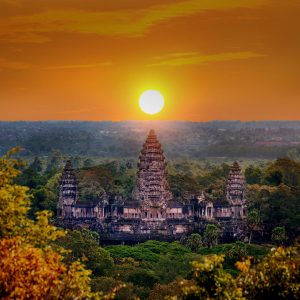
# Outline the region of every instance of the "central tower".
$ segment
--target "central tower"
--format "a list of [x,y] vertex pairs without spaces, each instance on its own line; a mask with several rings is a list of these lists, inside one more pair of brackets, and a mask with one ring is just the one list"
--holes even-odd
[[233,166],[230,169],[230,170],[227,182],[226,195],[227,200],[229,203],[231,207],[231,213],[233,218],[244,218],[246,213],[245,210],[246,206],[245,183],[245,179],[243,174],[242,173],[241,168],[237,162],[234,162]]
[[144,209],[145,211],[151,208],[162,209],[166,209],[168,202],[172,199],[172,195],[167,179],[167,175],[165,158],[163,152],[154,130],[150,130],[149,134],[144,144],[139,158],[137,180],[133,193],[133,199],[139,201]]

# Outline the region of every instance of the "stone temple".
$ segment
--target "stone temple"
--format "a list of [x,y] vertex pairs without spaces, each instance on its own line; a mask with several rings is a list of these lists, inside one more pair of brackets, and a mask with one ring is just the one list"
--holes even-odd
[[191,196],[182,203],[174,200],[167,179],[167,165],[162,147],[158,140],[154,130],[151,130],[142,148],[138,165],[137,180],[130,200],[118,195],[103,194],[97,205],[80,205],[80,200],[76,175],[70,161],[67,162],[62,174],[59,186],[59,198],[57,210],[57,224],[67,228],[88,228],[99,232],[101,237],[104,241],[117,242],[136,242],[154,239],[171,241],[193,232],[201,232],[208,223],[215,223],[223,229],[223,236],[229,238],[236,238],[242,236],[245,221],[246,209],[245,181],[240,167],[236,161],[230,170],[227,182],[225,202],[211,201],[201,190],[197,196]]

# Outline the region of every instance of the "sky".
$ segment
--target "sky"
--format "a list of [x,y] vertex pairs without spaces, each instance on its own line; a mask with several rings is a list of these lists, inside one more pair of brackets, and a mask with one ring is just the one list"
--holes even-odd
[[[168,120],[208,121],[214,120],[300,120],[300,0],[93,0],[0,0],[0,120]],[[152,117],[143,113],[138,106],[139,95],[148,88],[160,91],[165,96],[165,106],[162,112]]]

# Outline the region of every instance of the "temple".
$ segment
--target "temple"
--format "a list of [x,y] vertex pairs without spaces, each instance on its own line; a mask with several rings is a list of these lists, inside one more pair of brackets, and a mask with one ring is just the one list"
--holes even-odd
[[158,140],[154,130],[151,130],[142,148],[138,164],[137,180],[130,199],[117,195],[103,194],[96,205],[81,205],[80,200],[76,173],[73,169],[70,161],[67,162],[62,174],[59,186],[59,198],[57,210],[58,217],[57,221],[60,226],[71,228],[86,227],[99,232],[102,239],[111,242],[138,242],[150,239],[167,240],[175,240],[190,233],[202,231],[207,223],[217,223],[223,230],[223,235],[232,238],[237,237],[242,234],[246,212],[245,180],[240,167],[236,161],[230,170],[227,182],[226,197],[222,202],[213,201],[203,191],[199,191],[199,195],[191,196],[183,202],[175,201],[171,192],[167,178],[167,165],[162,147]]

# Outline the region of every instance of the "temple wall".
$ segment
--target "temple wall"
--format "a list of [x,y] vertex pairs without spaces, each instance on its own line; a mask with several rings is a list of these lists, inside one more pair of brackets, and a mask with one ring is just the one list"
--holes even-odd
[[214,209],[214,217],[217,218],[228,218],[232,216],[232,212],[231,207],[218,207]]
[[171,219],[178,218],[183,218],[184,216],[182,210],[182,208],[167,208],[167,218],[173,218]]
[[130,233],[132,232],[133,234],[133,230],[131,225],[127,224],[128,225],[122,225],[118,226],[117,231],[119,232],[123,232]]
[[181,225],[175,225],[175,233],[177,234],[188,233],[189,230],[188,230],[187,226]]
[[123,212],[122,217],[127,218],[141,218],[141,211],[139,207],[135,208],[127,208],[125,206]]
[[94,218],[96,217],[96,213],[95,212],[94,207],[87,208],[85,207],[75,207],[77,206],[73,207],[73,214],[75,218]]

